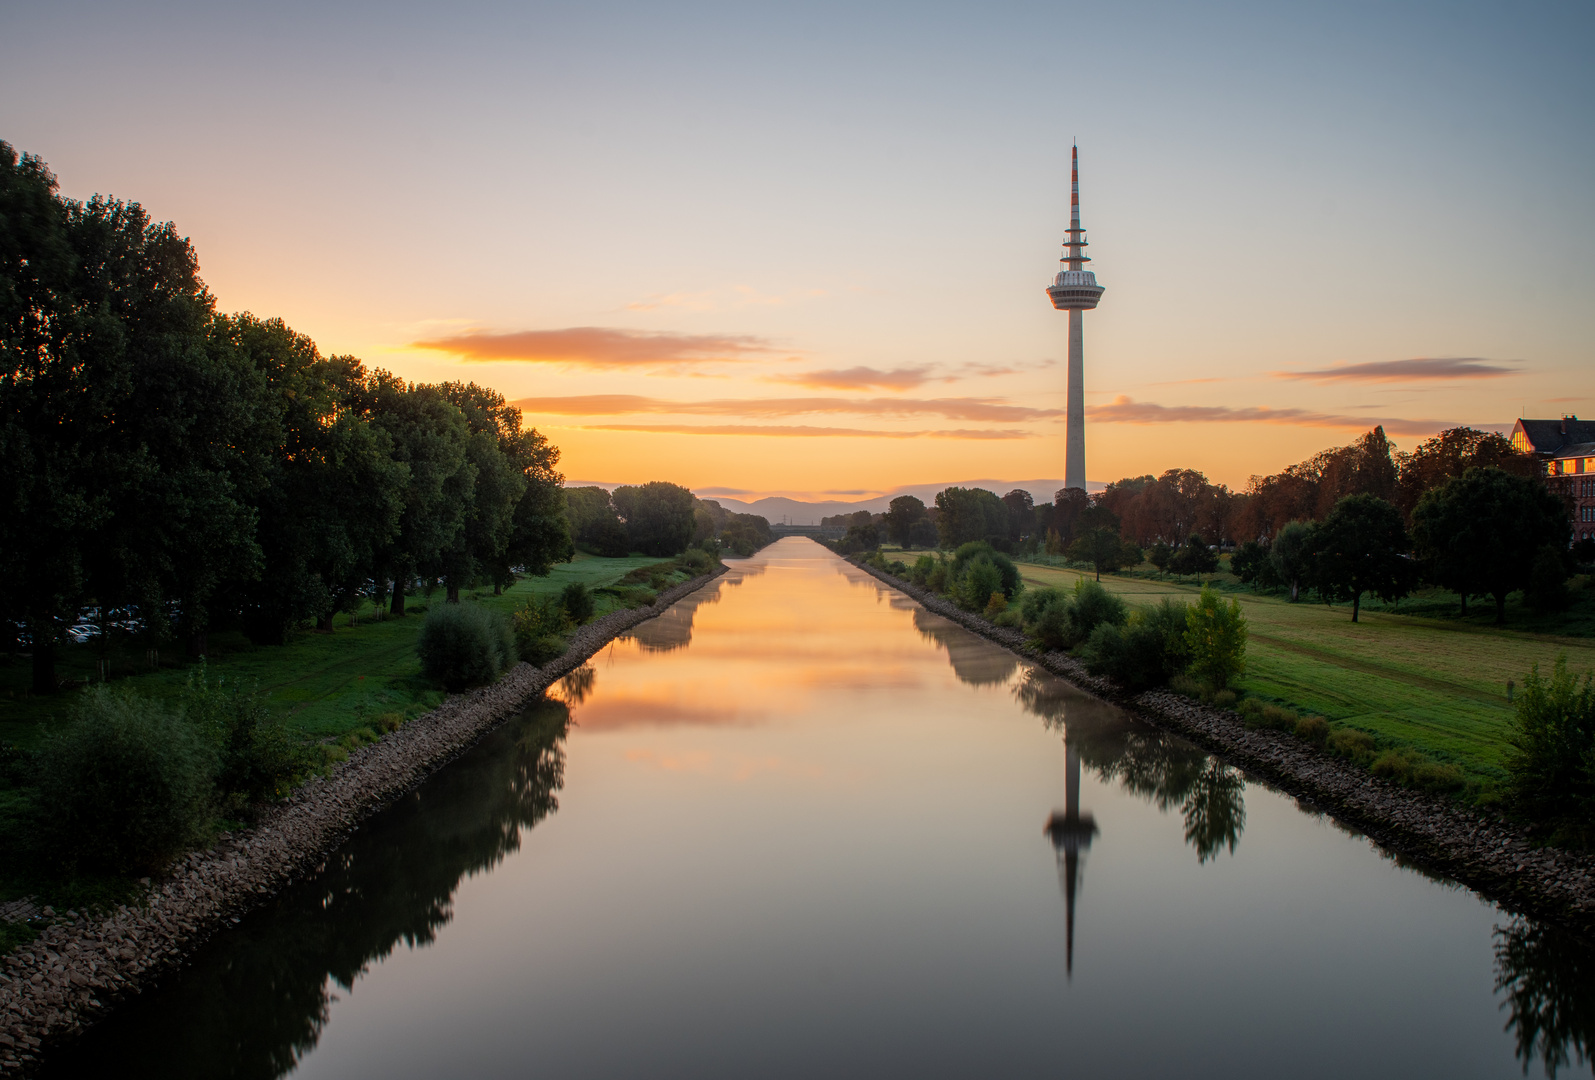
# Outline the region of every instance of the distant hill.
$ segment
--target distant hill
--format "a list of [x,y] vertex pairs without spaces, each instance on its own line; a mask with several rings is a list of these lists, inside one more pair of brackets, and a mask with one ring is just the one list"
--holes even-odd
[[[1051,502],[1056,491],[1065,485],[1061,479],[1002,480],[977,479],[902,486],[882,495],[855,500],[833,500],[807,501],[778,496],[772,496],[746,501],[720,493],[722,489],[707,487],[693,492],[701,498],[714,500],[732,512],[760,514],[772,523],[818,524],[822,517],[865,510],[875,513],[884,512],[892,499],[904,494],[916,496],[928,505],[934,505],[935,494],[950,486],[985,488],[1001,495],[1017,488],[1028,491],[1038,503]],[[567,487],[598,486],[613,489],[617,484],[595,481],[567,480]],[[1099,491],[1105,487],[1104,482],[1088,482],[1088,491]]]

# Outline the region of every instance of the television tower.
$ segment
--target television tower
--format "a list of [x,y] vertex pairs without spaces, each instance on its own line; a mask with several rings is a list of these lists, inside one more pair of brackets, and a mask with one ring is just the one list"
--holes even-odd
[[1084,418],[1082,311],[1096,308],[1104,289],[1096,283],[1095,274],[1082,268],[1091,259],[1081,250],[1088,245],[1080,221],[1078,171],[1078,145],[1072,150],[1071,189],[1071,224],[1065,244],[1066,252],[1060,262],[1068,265],[1057,274],[1054,284],[1046,290],[1055,309],[1069,311],[1067,430],[1065,469],[1065,488],[1086,489]]

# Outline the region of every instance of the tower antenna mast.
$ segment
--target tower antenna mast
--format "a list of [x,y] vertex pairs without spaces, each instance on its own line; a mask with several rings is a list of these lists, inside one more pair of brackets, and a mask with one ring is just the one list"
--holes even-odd
[[1060,261],[1064,268],[1057,274],[1053,285],[1046,290],[1055,309],[1069,311],[1067,430],[1065,465],[1065,488],[1086,489],[1084,421],[1083,338],[1082,312],[1096,307],[1105,289],[1096,282],[1095,273],[1083,269],[1085,263],[1092,260],[1082,251],[1088,244],[1080,219],[1078,165],[1078,148],[1076,144],[1072,150],[1071,176],[1070,227],[1064,244],[1065,252]]

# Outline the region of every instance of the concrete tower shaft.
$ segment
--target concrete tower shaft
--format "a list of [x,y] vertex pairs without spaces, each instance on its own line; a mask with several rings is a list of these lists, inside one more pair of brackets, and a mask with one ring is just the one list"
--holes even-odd
[[1083,310],[1095,309],[1105,289],[1096,282],[1094,273],[1083,269],[1084,263],[1092,260],[1082,250],[1089,245],[1080,222],[1078,172],[1078,146],[1072,151],[1071,188],[1071,223],[1061,263],[1066,264],[1047,291],[1055,309],[1069,311],[1068,387],[1065,487],[1086,489],[1085,468],[1083,358]]

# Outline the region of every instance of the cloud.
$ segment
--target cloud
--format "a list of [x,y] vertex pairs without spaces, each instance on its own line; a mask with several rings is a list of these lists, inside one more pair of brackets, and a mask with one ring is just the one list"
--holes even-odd
[[517,399],[513,405],[533,415],[591,416],[615,416],[636,414],[759,417],[780,417],[819,413],[879,416],[934,415],[956,420],[1002,422],[1022,422],[1064,416],[1064,410],[1010,405],[999,400],[976,398],[883,398],[857,399],[820,397],[721,399],[702,401],[680,401],[633,395],[583,395],[575,396]]
[[885,371],[864,366],[859,366],[847,369],[832,369],[796,373],[791,375],[765,375],[767,381],[825,389],[858,389],[877,388],[899,390],[911,389],[932,380],[931,369],[927,366],[901,368]]
[[774,425],[604,424],[581,426],[585,430],[695,435],[807,437],[856,437],[896,439],[937,438],[969,440],[1013,440],[1032,438],[1031,433],[1020,430],[972,429],[895,431],[886,430],[792,425]]
[[1342,415],[1315,412],[1297,408],[1202,406],[1171,406],[1135,401],[1121,394],[1111,404],[1087,406],[1087,417],[1098,422],[1136,424],[1149,424],[1179,422],[1214,423],[1263,423],[1332,428],[1365,429],[1381,424],[1390,434],[1425,435],[1454,426],[1450,421]]
[[1274,372],[1276,378],[1314,381],[1350,381],[1381,382],[1491,378],[1518,373],[1519,369],[1482,358],[1418,358],[1339,365],[1330,368],[1298,372]]
[[748,335],[693,335],[664,332],[646,332],[597,327],[575,327],[563,329],[500,333],[474,332],[415,342],[413,347],[452,353],[472,362],[511,361],[572,364],[601,368],[627,368],[671,366],[738,361],[773,351],[766,340]]
[[807,289],[785,294],[767,294],[745,284],[693,292],[679,292],[667,294],[650,294],[642,299],[626,304],[626,310],[649,311],[665,308],[675,308],[697,312],[703,312],[751,307],[778,307],[825,296],[824,289]]

